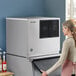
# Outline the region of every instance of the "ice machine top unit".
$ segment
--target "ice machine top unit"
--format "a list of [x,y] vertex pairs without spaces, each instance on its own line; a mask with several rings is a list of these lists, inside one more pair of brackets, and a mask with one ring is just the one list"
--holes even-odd
[[48,57],[54,55],[58,55],[60,50],[60,18],[40,17],[36,17],[38,18],[6,18],[6,48],[8,53],[17,55],[31,58],[39,58]]

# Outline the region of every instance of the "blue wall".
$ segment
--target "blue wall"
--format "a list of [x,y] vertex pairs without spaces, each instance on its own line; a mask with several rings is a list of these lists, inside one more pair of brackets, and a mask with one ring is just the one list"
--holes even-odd
[[[61,23],[64,21],[65,17],[65,0],[0,0],[0,49],[1,47],[4,51],[6,48],[6,25],[5,18],[8,17],[19,17],[34,16],[45,16],[56,17],[60,17],[61,19]],[[62,31],[61,32],[61,43],[62,45],[62,41],[64,40],[64,37]]]
[[5,23],[6,25],[5,21],[5,18],[8,17],[19,17],[32,16],[44,16],[44,2],[43,1],[45,0],[0,0],[0,49],[1,47],[4,51],[6,48],[6,32],[5,27],[6,29]]

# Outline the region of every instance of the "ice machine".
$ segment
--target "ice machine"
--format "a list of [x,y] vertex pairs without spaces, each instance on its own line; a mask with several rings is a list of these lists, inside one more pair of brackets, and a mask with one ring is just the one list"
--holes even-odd
[[6,48],[8,53],[22,56],[32,58],[45,57],[49,57],[51,55],[55,55],[59,54],[60,48],[60,18],[56,18],[39,17],[35,18],[6,18]]
[[[6,43],[7,59],[8,68],[11,72],[12,70],[15,74],[15,76],[36,76],[35,73],[34,67],[33,62],[35,65],[36,61],[36,60],[40,59],[53,57],[60,56],[59,52],[60,50],[60,18],[56,18],[44,17],[30,17],[26,18],[6,18]],[[35,59],[35,63],[34,61]]]

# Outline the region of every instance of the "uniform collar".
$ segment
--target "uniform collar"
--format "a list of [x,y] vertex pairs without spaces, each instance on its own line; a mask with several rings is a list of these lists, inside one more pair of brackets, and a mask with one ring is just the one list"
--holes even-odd
[[73,38],[73,36],[69,36],[68,38],[68,35],[66,39],[71,38]]

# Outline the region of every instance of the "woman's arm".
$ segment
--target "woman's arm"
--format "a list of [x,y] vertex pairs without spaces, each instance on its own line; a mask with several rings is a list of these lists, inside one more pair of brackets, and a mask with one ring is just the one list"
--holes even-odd
[[67,58],[70,46],[70,44],[67,39],[63,42],[62,53],[58,61],[50,68],[46,71],[46,73],[47,75],[54,71],[55,70],[64,63],[64,62]]

